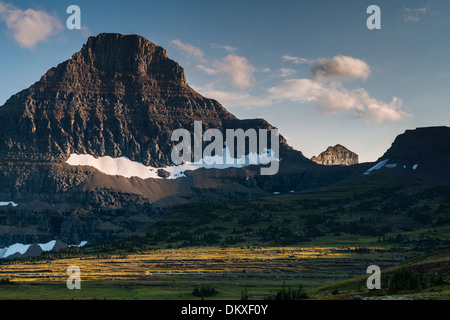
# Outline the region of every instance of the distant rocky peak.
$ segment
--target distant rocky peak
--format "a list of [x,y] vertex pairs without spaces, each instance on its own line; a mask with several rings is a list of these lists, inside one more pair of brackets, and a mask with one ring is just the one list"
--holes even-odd
[[328,147],[326,151],[322,152],[319,156],[315,156],[311,158],[311,160],[321,165],[343,165],[347,166],[351,165],[358,164],[358,155],[355,153],[349,150],[345,147],[339,144],[333,147],[332,146]]

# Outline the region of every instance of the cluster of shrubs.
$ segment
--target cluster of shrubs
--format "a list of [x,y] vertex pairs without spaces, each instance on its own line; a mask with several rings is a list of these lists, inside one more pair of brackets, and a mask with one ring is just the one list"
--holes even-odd
[[442,273],[438,274],[427,275],[421,270],[416,272],[404,267],[402,267],[395,272],[392,277],[389,283],[389,291],[394,293],[395,292],[403,290],[421,291],[422,290],[433,286],[441,284],[445,281]]
[[292,289],[289,286],[286,290],[285,284],[284,282],[282,288],[275,296],[271,296],[265,299],[268,300],[301,300],[308,299],[308,297],[307,293],[303,290],[303,286],[300,284],[298,288],[299,289]]
[[213,287],[203,285],[200,287],[195,287],[192,293],[194,296],[203,298],[208,297],[214,296],[218,294],[219,292],[214,289]]

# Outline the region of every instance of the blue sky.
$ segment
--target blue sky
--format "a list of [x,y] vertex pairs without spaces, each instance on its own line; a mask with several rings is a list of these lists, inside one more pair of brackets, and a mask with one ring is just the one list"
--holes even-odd
[[[374,161],[386,151],[397,135],[408,129],[426,126],[449,125],[450,119],[448,104],[450,93],[450,3],[446,1],[365,1],[361,0],[331,1],[282,0],[278,1],[231,0],[187,1],[8,1],[0,0],[0,106],[12,95],[36,82],[48,69],[69,58],[82,47],[88,36],[104,32],[141,35],[168,51],[169,56],[184,67],[188,83],[205,96],[219,100],[228,110],[240,118],[264,118],[279,128],[290,144],[308,157],[319,154],[329,146],[340,143],[359,154],[361,162]],[[66,9],[71,3],[81,7],[82,30],[67,30],[66,25]],[[368,30],[366,9],[371,3],[381,7],[381,30]],[[27,24],[25,18],[34,20]]]

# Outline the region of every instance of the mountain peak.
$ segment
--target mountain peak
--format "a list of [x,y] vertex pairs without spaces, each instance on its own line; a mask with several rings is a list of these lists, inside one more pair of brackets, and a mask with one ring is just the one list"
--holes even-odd
[[183,68],[174,61],[168,58],[167,53],[164,48],[158,46],[141,36],[137,35],[126,35],[111,33],[102,33],[94,37],[90,37],[80,52],[76,53],[71,60],[89,65],[102,72],[111,73],[128,74],[140,78],[159,81],[171,82],[175,82],[181,85],[186,85],[186,81]]
[[351,165],[358,164],[358,155],[344,147],[343,145],[337,144],[335,147],[329,146],[326,151],[322,152],[318,157],[314,156],[311,160],[319,164],[324,165],[347,165],[345,166]]
[[130,44],[130,45],[135,44],[139,47],[142,45],[157,47],[155,44],[142,36],[134,34],[130,35],[125,35],[118,33],[101,33],[96,36],[90,36],[87,41],[85,46],[92,48],[95,48],[96,44],[107,44],[113,42],[120,42]]
[[339,150],[348,151],[350,151],[347,148],[340,144],[335,145],[333,148],[333,146],[329,146],[327,149],[327,151]]

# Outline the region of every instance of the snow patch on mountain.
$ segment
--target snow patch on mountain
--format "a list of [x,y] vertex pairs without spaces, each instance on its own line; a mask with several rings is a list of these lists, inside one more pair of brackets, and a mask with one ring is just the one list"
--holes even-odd
[[45,244],[39,244],[39,245],[43,251],[51,251],[54,247],[56,243],[56,240],[53,240]]
[[96,158],[91,155],[85,155],[71,154],[66,163],[73,166],[90,166],[95,168],[105,174],[115,176],[122,176],[127,178],[136,177],[143,179],[165,179],[158,174],[158,170],[162,169],[170,174],[166,179],[176,179],[185,177],[184,171],[193,171],[201,168],[210,169],[242,168],[251,165],[267,164],[272,161],[279,161],[275,156],[272,150],[265,150],[266,152],[259,154],[251,153],[238,159],[232,157],[228,148],[223,149],[223,156],[216,155],[211,157],[207,156],[197,162],[189,162],[176,166],[170,166],[162,168],[157,168],[150,166],[146,166],[142,163],[133,161],[125,157],[113,158],[109,156]]
[[[2,249],[0,249],[0,259],[2,258],[6,258],[15,254],[18,253],[23,256],[28,250],[31,246],[31,244],[26,244],[26,245],[18,243],[17,243]],[[49,242],[44,244],[38,244],[43,251],[51,251],[55,247],[56,241],[57,240],[53,240]],[[75,246],[78,247],[82,247],[88,243],[86,241],[82,241],[79,245],[72,245],[68,246],[71,247]]]
[[86,245],[87,243],[87,241],[81,241],[79,245],[69,245],[69,247],[80,247],[80,248]]
[[11,202],[0,202],[0,206],[5,206],[12,205],[14,207],[18,206],[18,204],[14,202],[10,201]]
[[1,249],[0,254],[0,258],[5,258],[15,254],[18,253],[24,255],[31,245],[27,245],[16,243],[7,248]]
[[[364,173],[365,175],[369,175],[372,171],[381,169],[382,168],[388,168],[393,169],[391,168],[395,168],[399,165],[396,163],[392,164],[388,164],[389,159],[388,159],[381,161],[371,168]],[[411,170],[416,170],[418,168],[419,164],[414,164],[411,168],[413,169]],[[407,167],[407,165],[403,165],[403,168],[406,169]]]
[[366,173],[365,171],[365,175],[371,174],[369,173],[375,170],[378,170],[385,166],[388,163],[389,159],[385,159],[387,160],[384,160],[378,163],[367,171]]

